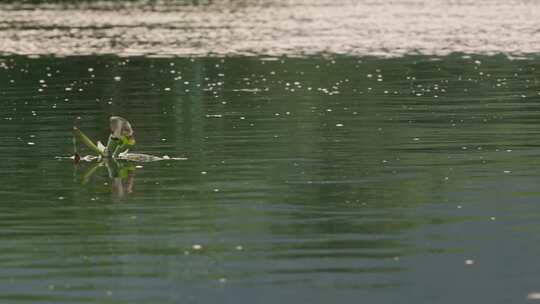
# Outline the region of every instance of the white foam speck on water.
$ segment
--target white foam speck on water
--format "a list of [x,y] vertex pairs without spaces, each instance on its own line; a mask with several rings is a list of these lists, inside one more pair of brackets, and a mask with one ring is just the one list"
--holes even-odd
[[528,294],[527,299],[532,300],[540,300],[540,292],[532,292]]
[[0,19],[2,23],[0,34],[0,53],[9,54],[39,55],[54,54],[59,55],[114,54],[122,56],[149,55],[155,56],[256,55],[276,56],[281,55],[343,54],[391,57],[409,54],[444,55],[456,52],[484,54],[504,53],[513,58],[540,52],[540,33],[537,28],[540,17],[540,2],[517,0],[468,1],[426,0],[361,1],[343,0],[273,0],[258,2],[224,0],[202,5],[179,6],[173,1],[127,1],[111,7],[101,2],[82,4],[48,4],[34,5],[0,4]]
[[192,248],[195,250],[201,250],[203,248],[202,245],[198,244],[194,244],[193,246],[192,244]]

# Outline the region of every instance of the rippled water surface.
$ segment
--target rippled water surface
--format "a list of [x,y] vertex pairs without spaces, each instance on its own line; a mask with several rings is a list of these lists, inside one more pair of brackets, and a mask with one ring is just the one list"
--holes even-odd
[[[503,56],[490,57],[453,55],[445,57],[361,58],[345,56],[298,58],[253,57],[178,59],[95,57],[42,58],[6,57],[0,59],[0,271],[0,301],[8,303],[214,303],[328,303],[332,301],[378,303],[510,303],[524,301],[529,293],[539,290],[540,192],[539,100],[538,59],[510,60]],[[185,157],[189,160],[147,163],[110,175],[106,167],[54,158],[72,154],[71,127],[75,121],[92,138],[106,140],[108,116],[122,115],[133,123],[137,140],[136,152]]]
[[0,4],[0,54],[58,55],[118,54],[123,56],[144,55],[160,56],[211,55],[303,55],[326,54],[397,56],[408,54],[445,55],[455,52],[483,54],[507,53],[513,57],[540,53],[540,2],[532,0],[272,0],[260,1],[256,0],[112,1],[57,1],[53,4]]

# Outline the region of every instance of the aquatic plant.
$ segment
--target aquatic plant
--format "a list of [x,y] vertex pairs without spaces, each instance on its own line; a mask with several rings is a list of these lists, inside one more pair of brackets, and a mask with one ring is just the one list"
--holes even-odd
[[[136,144],[133,128],[128,120],[119,116],[112,116],[110,119],[110,132],[106,147],[99,140],[95,143],[83,132],[76,126],[73,127],[74,137],[74,154],[72,158],[77,162],[82,159],[88,161],[107,159],[118,160],[123,160],[135,162],[148,162],[164,160],[185,160],[185,158],[163,156],[161,157],[147,154],[137,153],[129,153],[129,149]],[[90,149],[97,154],[97,156],[89,155],[81,158],[77,151],[76,139],[78,139]]]

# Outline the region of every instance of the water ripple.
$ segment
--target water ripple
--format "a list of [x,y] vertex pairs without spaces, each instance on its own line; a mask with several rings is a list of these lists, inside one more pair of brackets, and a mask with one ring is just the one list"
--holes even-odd
[[453,52],[487,54],[504,53],[511,56],[521,56],[540,52],[540,35],[537,22],[540,18],[539,2],[533,1],[482,1],[408,0],[379,1],[271,0],[263,4],[253,1],[223,1],[192,5],[171,1],[158,1],[151,5],[140,2],[121,2],[115,5],[105,2],[75,5],[15,5],[4,4],[0,6],[0,54],[59,55],[115,54],[122,56],[148,55],[153,56],[260,55],[278,55],[301,56],[320,54],[335,54],[389,56],[412,54],[445,55]]

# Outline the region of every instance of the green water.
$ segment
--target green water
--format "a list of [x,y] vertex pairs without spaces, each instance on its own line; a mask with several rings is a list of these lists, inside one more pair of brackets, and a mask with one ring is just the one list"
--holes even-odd
[[[525,301],[528,294],[539,290],[540,216],[540,153],[538,122],[540,118],[539,59],[510,60],[502,56],[487,57],[454,55],[446,57],[411,56],[394,59],[341,57],[281,58],[251,57],[198,59],[89,57],[44,58],[4,57],[0,60],[0,297],[2,303],[328,303],[333,302],[398,303],[514,303]],[[109,115],[125,116],[133,125],[137,142],[135,152],[184,157],[189,160],[146,163],[123,178],[110,178],[106,168],[98,167],[90,177],[83,181],[94,164],[55,159],[72,153],[71,128],[75,121],[91,138],[107,140]]]

